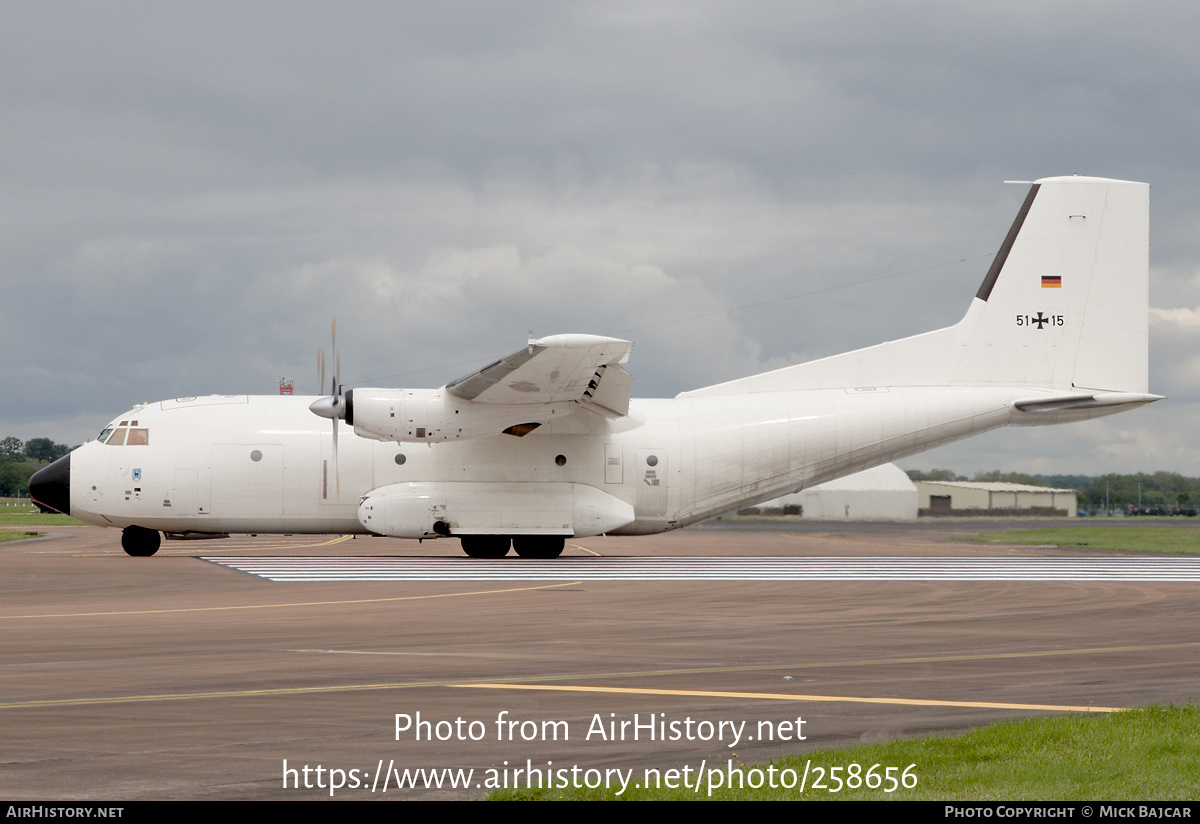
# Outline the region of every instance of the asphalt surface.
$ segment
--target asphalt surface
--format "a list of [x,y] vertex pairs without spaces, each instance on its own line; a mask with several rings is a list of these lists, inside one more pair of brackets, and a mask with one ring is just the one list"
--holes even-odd
[[[332,797],[346,799],[479,798],[490,781],[526,781],[527,767],[593,781],[606,770],[662,770],[759,763],[784,754],[897,737],[961,732],[999,719],[1200,699],[1200,620],[1195,583],[785,581],[272,582],[206,561],[202,557],[420,556],[469,565],[454,543],[307,536],[168,542],[154,558],[125,557],[116,530],[54,527],[50,538],[0,544],[0,796],[10,799],[315,799]],[[1037,524],[975,520],[899,524],[823,522],[714,524],[650,538],[570,541],[570,557],[798,556],[1088,557],[1088,553],[961,543],[961,535]],[[426,787],[396,789],[404,770],[474,770],[466,788]]]

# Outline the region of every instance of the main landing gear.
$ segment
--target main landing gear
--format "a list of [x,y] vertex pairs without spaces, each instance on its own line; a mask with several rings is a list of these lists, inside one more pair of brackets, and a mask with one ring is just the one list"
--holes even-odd
[[520,557],[532,559],[552,559],[560,556],[565,546],[565,538],[558,536],[462,536],[460,540],[464,553],[473,558],[497,559],[505,557],[511,545]]
[[508,536],[490,536],[475,535],[471,536],[461,536],[460,541],[463,550],[470,558],[495,559],[502,558],[508,553],[511,541]]
[[556,536],[519,536],[512,539],[513,546],[519,556],[523,558],[538,559],[550,559],[559,557],[564,550],[565,538]]
[[159,549],[161,542],[161,537],[158,531],[136,526],[130,526],[123,529],[121,543],[124,550],[129,556],[144,557],[153,556]]

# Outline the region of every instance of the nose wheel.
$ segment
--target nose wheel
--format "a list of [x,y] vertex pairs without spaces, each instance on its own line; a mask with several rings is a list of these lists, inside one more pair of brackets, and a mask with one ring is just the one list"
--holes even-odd
[[138,557],[146,557],[153,556],[159,549],[161,542],[161,537],[158,531],[136,526],[129,526],[123,530],[121,542],[123,549],[128,555]]

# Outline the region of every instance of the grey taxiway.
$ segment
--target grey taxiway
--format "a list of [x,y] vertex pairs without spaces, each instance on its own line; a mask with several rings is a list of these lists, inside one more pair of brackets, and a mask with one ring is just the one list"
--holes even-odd
[[[127,558],[113,532],[91,527],[56,528],[48,538],[0,544],[0,739],[4,743],[3,794],[10,799],[328,799],[329,770],[343,771],[335,799],[478,798],[487,790],[483,777],[525,768],[662,770],[762,763],[783,754],[895,737],[959,732],[1001,719],[1194,700],[1200,680],[1200,621],[1192,561],[1168,559],[1162,574],[1137,577],[1129,566],[1098,577],[1086,571],[1111,556],[1051,549],[971,545],[958,540],[996,523],[864,524],[805,522],[794,524],[714,524],[649,538],[571,540],[558,573],[541,577],[522,559],[486,562],[499,572],[489,577],[451,541],[423,543],[333,536],[235,537],[218,541],[168,542],[155,558]],[[726,569],[782,562],[790,569],[870,563],[884,572],[870,579],[803,578],[770,571],[743,579],[699,576],[718,557]],[[474,787],[381,788],[378,773],[390,769],[471,769]],[[980,565],[984,558],[1010,573],[989,579],[906,576],[900,570]],[[1048,579],[1021,573],[1025,560],[1061,569]],[[275,579],[255,568],[279,564],[303,574]],[[344,573],[383,562],[386,576]],[[599,574],[620,564],[635,570],[613,579]],[[653,577],[664,569],[684,569],[674,578]]]

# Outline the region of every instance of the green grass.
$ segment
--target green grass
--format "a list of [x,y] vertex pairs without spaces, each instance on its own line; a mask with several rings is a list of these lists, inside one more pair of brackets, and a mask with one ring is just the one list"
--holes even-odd
[[31,512],[7,512],[0,508],[0,525],[11,526],[28,526],[32,527],[49,526],[66,526],[85,525],[83,522],[65,515],[57,514],[43,514],[35,510]]
[[41,532],[36,532],[33,534],[27,534],[23,532],[18,532],[0,531],[0,543],[9,541],[13,541],[37,537],[41,537],[45,534]]
[[[898,768],[892,775],[900,775],[910,765],[909,775],[916,777],[916,787],[886,793],[881,789],[805,789],[720,789],[712,793],[713,800],[789,799],[794,800],[1193,800],[1200,797],[1200,707],[1190,704],[1179,707],[1149,707],[1113,714],[1048,717],[998,723],[960,736],[924,738],[816,752],[771,762],[779,770],[790,769],[802,777],[808,761],[809,784],[822,767],[828,787],[836,786],[830,775],[831,768],[859,764],[864,773],[874,764]],[[632,787],[644,774],[640,766],[624,795],[614,794],[620,789],[497,791],[487,797],[492,800],[687,800],[708,798],[707,788],[652,791]],[[742,767],[742,776],[748,780],[764,767]],[[722,763],[720,773],[727,783],[729,774]],[[692,764],[692,786],[698,764]]]
[[44,514],[26,498],[16,499],[17,498],[0,497],[0,526],[69,526],[86,525],[81,521],[62,514]]
[[1025,545],[1053,545],[1064,548],[1074,548],[1183,554],[1200,554],[1200,529],[1131,527],[1120,528],[1103,527],[1084,527],[1080,528],[1053,528],[982,534],[966,539],[979,542]]

